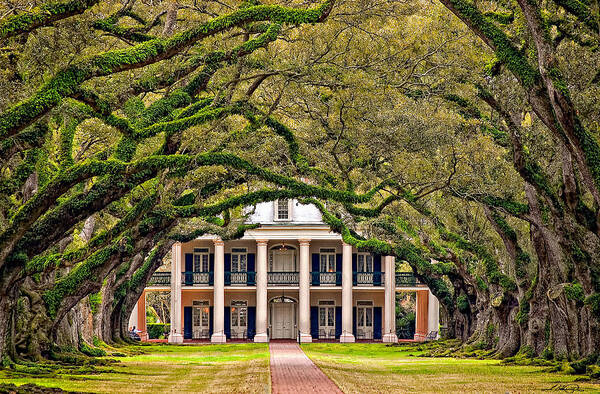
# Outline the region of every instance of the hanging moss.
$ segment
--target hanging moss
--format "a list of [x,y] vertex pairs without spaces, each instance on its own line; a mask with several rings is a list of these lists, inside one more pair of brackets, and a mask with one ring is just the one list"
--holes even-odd
[[88,296],[88,300],[90,308],[92,314],[96,314],[102,302],[102,292],[95,292],[97,293],[93,293]]
[[84,81],[96,77],[104,76],[131,69],[142,67],[151,63],[170,58],[199,40],[231,28],[251,22],[264,21],[294,24],[321,22],[329,13],[335,0],[327,0],[315,8],[302,10],[272,5],[263,5],[246,8],[213,19],[199,26],[167,38],[158,38],[138,44],[130,48],[114,50],[89,57],[59,72],[35,94],[27,100],[12,107],[0,115],[0,138],[13,135],[57,105],[64,97],[71,96]]
[[527,59],[511,41],[503,31],[492,23],[477,7],[475,4],[466,0],[447,0],[448,4],[456,15],[475,30],[493,49],[498,58],[521,82],[524,87],[528,89],[539,83],[542,77],[537,70],[530,65]]
[[596,293],[587,297],[584,302],[590,309],[594,315],[599,321],[600,319],[600,293]]
[[585,294],[583,288],[580,283],[575,282],[564,286],[564,291],[567,299],[575,302],[579,304],[583,305],[585,298]]
[[460,312],[465,314],[470,312],[470,308],[467,296],[464,294],[459,295],[456,300],[457,308]]

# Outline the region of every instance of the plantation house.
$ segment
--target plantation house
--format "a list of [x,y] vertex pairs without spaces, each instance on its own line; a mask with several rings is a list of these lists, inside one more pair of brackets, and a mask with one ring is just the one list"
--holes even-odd
[[332,232],[322,220],[320,211],[314,206],[301,204],[294,200],[280,200],[273,202],[258,204],[249,214],[249,221],[261,225],[246,232],[243,238],[225,242],[213,236],[204,236],[187,243],[178,243],[173,246],[171,272],[157,272],[140,298],[130,320],[130,326],[137,326],[142,330],[141,337],[147,339],[145,316],[145,293],[152,291],[171,291],[171,326],[168,341],[179,344],[185,340],[204,339],[219,343],[232,339],[246,339],[265,343],[272,339],[301,339],[302,343],[321,339],[351,342],[358,340],[381,340],[385,342],[396,342],[395,313],[397,292],[416,292],[416,324],[414,340],[423,340],[430,332],[439,330],[439,303],[426,286],[419,283],[411,273],[395,273],[395,257],[360,252],[343,242],[340,235]]

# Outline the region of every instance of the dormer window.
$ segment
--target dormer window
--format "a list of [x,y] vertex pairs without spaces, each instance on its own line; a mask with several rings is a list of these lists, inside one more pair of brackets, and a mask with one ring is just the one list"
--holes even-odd
[[275,211],[274,220],[279,221],[287,221],[291,220],[291,199],[280,199],[275,201]]

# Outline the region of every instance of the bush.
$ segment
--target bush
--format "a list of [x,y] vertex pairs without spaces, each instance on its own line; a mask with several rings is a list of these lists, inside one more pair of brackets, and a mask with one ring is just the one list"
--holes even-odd
[[147,332],[150,340],[151,339],[158,339],[162,337],[163,337],[164,333],[170,331],[170,324],[164,323],[154,323],[150,324],[147,324]]

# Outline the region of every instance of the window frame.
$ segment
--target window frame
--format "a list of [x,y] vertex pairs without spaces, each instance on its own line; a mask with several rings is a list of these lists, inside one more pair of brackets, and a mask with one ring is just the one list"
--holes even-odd
[[[193,263],[192,272],[201,272],[205,273],[210,272],[210,248],[193,248]],[[206,261],[202,261],[204,256],[206,257]],[[204,270],[204,263],[206,263],[206,270]],[[200,269],[196,270],[197,263]],[[197,256],[200,261],[197,262]]]
[[[239,331],[240,329],[247,330],[248,324],[248,300],[232,300],[230,303],[230,329],[232,330]],[[240,309],[245,311],[244,315],[245,325],[240,325]],[[236,324],[234,324],[234,315],[235,319]]]
[[[328,330],[335,329],[336,320],[335,311],[335,301],[330,299],[325,300],[319,300],[318,305],[318,322],[319,330],[323,329],[324,330]],[[321,316],[321,312],[323,309],[325,314],[324,316],[326,321],[325,320],[326,325],[324,326],[322,325]]]
[[[324,272],[336,272],[336,252],[337,252],[336,248],[320,248],[319,253],[319,272],[323,273]],[[323,256],[327,256],[325,262],[323,260]],[[323,269],[323,262],[326,266],[324,271]],[[330,268],[332,263],[332,269]]]
[[279,218],[279,211],[280,199],[274,201],[274,203],[273,220],[279,222],[287,222],[292,221],[293,213],[293,199],[287,199],[287,218]]
[[[192,300],[192,327],[202,329],[209,329],[210,325],[210,301],[206,300]],[[203,324],[203,317],[206,317],[206,325]],[[198,317],[199,325],[195,324]],[[206,310],[202,309],[206,308]]]
[[[374,271],[374,255],[370,253],[366,252],[361,252],[357,254],[357,266],[356,268],[358,273],[373,273]],[[370,270],[368,270],[368,265],[367,258],[370,257]],[[363,269],[361,269],[361,265],[360,261],[362,256],[363,258]]]
[[[247,248],[243,247],[233,247],[231,250],[231,261],[230,272],[243,273],[248,271],[248,253]],[[245,266],[243,270],[241,268],[242,256],[244,256],[244,264]],[[237,264],[237,270],[234,270],[234,264]],[[234,262],[235,258],[237,258],[237,263]]]
[[[357,329],[361,329],[374,330],[374,302],[371,300],[357,300],[356,304],[357,310],[357,321],[356,323]],[[363,314],[363,324],[360,324],[361,320],[361,311]],[[370,323],[368,322],[370,316]],[[367,311],[370,311],[370,315],[369,314]]]

